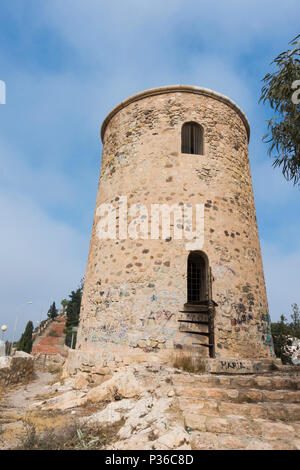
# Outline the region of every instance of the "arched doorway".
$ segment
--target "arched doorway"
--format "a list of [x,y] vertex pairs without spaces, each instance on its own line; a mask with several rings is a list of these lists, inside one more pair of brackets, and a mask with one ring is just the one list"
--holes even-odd
[[202,302],[209,300],[208,271],[208,264],[207,257],[203,253],[199,252],[191,252],[188,257],[187,274],[187,303],[196,305]]
[[184,306],[184,310],[180,313],[186,313],[185,317],[179,320],[183,328],[188,327],[188,328],[180,331],[191,334],[195,341],[191,345],[208,347],[209,357],[214,358],[215,354],[214,325],[215,308],[217,305],[212,299],[211,275],[208,258],[205,253],[198,251],[194,251],[189,254],[187,261],[187,301]]

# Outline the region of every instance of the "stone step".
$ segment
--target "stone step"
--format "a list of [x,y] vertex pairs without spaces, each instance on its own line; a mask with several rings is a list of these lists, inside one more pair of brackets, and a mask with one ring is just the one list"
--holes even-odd
[[276,403],[267,402],[253,403],[236,403],[224,401],[218,401],[210,399],[200,400],[202,399],[178,397],[179,406],[183,413],[189,413],[197,415],[210,416],[217,416],[221,417],[229,415],[236,415],[253,419],[258,418],[272,420],[279,420],[293,422],[300,421],[300,404]]
[[289,440],[295,438],[299,438],[300,434],[300,422],[287,423],[280,421],[275,421],[263,419],[254,419],[236,415],[230,415],[221,417],[215,416],[209,416],[201,414],[196,414],[187,410],[184,414],[184,419],[186,428],[191,431],[211,432],[216,434],[221,433],[234,434],[240,436],[263,437],[270,440],[274,440],[278,439]]
[[178,396],[183,397],[193,397],[201,399],[212,399],[238,403],[257,403],[261,402],[286,403],[300,403],[300,391],[278,390],[243,389],[241,390],[236,389],[210,388],[199,388],[188,387],[182,388],[176,390]]
[[33,347],[32,351],[32,355],[39,354],[49,355],[53,355],[60,354],[60,353],[59,349],[55,346],[51,345],[37,345]]
[[200,432],[192,436],[191,443],[192,450],[300,450],[300,440],[297,438],[286,441],[281,439],[273,440],[268,440],[264,438],[259,438],[243,437],[235,435],[223,433],[217,434],[209,432]]
[[268,449],[272,450],[279,449],[293,450],[300,449],[300,422],[287,424],[280,421],[273,421],[262,419],[252,419],[239,416],[228,416],[220,418],[215,416],[195,415],[191,413],[186,413],[185,418],[185,424],[191,435],[192,448],[197,450],[208,449]]
[[208,388],[218,388],[216,387],[235,389],[241,389],[245,388],[250,389],[273,390],[291,390],[295,391],[300,390],[300,376],[296,375],[292,377],[288,377],[276,375],[268,376],[252,376],[206,375],[201,375],[184,373],[180,374],[172,374],[172,381],[175,387],[179,387],[191,385],[196,389],[205,387]]
[[17,418],[15,417],[9,417],[1,416],[0,419],[0,425],[5,424],[12,423],[17,421]]

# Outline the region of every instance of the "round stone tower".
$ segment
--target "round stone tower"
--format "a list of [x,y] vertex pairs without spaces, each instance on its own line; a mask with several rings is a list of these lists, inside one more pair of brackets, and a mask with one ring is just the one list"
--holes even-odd
[[82,355],[86,353],[109,357],[116,361],[149,353],[152,357],[168,359],[176,350],[190,351],[204,357],[247,359],[266,358],[274,355],[254,201],[248,153],[249,124],[242,110],[230,99],[209,89],[179,85],[152,89],[136,94],[121,103],[111,111],[104,121],[101,132],[103,151],[100,180],[84,287],[76,352]]

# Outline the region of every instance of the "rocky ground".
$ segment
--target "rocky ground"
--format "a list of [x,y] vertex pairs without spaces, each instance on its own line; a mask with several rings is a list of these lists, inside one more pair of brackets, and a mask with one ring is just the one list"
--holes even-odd
[[0,405],[0,448],[15,448],[24,438],[29,426],[34,426],[37,432],[43,432],[47,429],[62,429],[73,421],[77,429],[91,428],[104,430],[113,427],[114,435],[105,442],[104,448],[111,449],[251,449],[300,449],[300,371],[277,372],[261,375],[235,375],[191,374],[178,369],[142,364],[133,364],[109,376],[104,368],[98,370],[99,385],[88,383],[85,374],[58,381],[51,374],[39,372],[30,384],[9,390],[2,398]]

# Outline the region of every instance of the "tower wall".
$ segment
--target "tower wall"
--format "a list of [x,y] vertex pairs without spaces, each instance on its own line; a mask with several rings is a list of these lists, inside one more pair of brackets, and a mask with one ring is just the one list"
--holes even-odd
[[[126,100],[113,110],[104,122],[102,130],[103,148],[100,180],[84,287],[76,352],[124,355],[148,352],[165,355],[175,349],[194,350],[204,357],[208,355],[207,347],[194,345],[201,342],[196,335],[184,332],[192,327],[177,322],[185,316],[181,312],[187,300],[187,260],[189,252],[186,247],[186,240],[176,240],[171,232],[171,239],[150,239],[150,219],[148,232],[140,226],[139,239],[103,240],[97,235],[99,227],[99,206],[105,203],[113,205],[119,218],[121,206],[127,203],[128,209],[135,204],[144,204],[151,215],[151,204],[181,204],[204,204],[204,243],[201,249],[207,257],[211,271],[212,298],[217,304],[214,324],[216,357],[263,358],[273,356],[273,350],[268,309],[248,154],[249,129],[247,120],[241,111],[231,100],[209,90],[193,87],[176,86],[146,91]],[[181,129],[183,124],[190,121],[198,122],[204,129],[204,155],[181,154]],[[128,223],[136,218],[128,216]],[[177,225],[176,217],[172,224]]]

